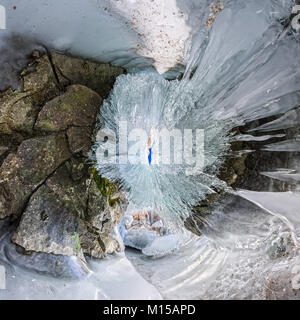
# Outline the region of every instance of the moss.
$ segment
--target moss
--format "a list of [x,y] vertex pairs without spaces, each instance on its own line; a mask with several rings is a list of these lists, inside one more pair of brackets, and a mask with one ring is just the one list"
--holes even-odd
[[115,198],[113,196],[116,192],[117,191],[115,185],[113,184],[107,179],[100,176],[95,168],[92,168],[91,171],[92,177],[101,193],[103,197],[106,197],[108,201],[108,204],[112,207],[117,203],[119,202],[119,197]]
[[39,121],[39,128],[40,130],[51,131],[57,131],[57,129],[55,125],[54,123],[53,125],[53,120],[45,119]]
[[77,102],[74,98],[75,101],[70,101],[72,102],[66,101],[68,102],[62,102],[60,105],[60,109],[66,111],[68,113],[72,113],[73,111],[73,107],[71,106],[76,105],[76,101]]
[[113,198],[110,196],[109,195],[108,200],[109,206],[113,207],[118,203],[119,203],[120,198],[119,197]]
[[74,243],[74,249],[76,253],[79,253],[81,250],[81,246],[78,232],[75,232],[74,239],[73,237]]

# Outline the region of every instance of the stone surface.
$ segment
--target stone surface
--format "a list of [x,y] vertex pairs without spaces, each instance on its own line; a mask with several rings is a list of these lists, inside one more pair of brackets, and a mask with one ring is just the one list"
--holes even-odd
[[107,253],[111,253],[120,248],[119,245],[112,235],[112,230],[116,223],[120,222],[121,214],[117,218],[115,212],[118,208],[117,205],[110,207],[107,200],[98,189],[94,180],[85,176],[79,181],[74,182],[70,176],[65,166],[61,166],[54,175],[47,180],[45,184],[36,191],[31,198],[26,209],[23,214],[18,228],[13,237],[14,242],[29,251],[59,254],[70,256],[77,256],[83,259],[84,253],[97,258],[103,258]]
[[23,84],[23,92],[31,96],[34,104],[41,105],[59,94],[61,87],[60,87],[52,66],[51,62],[48,56],[46,55],[39,56],[39,52],[34,52],[33,56],[34,60],[30,63],[28,68],[21,73],[22,80]]
[[66,203],[63,198],[64,194],[57,195],[47,185],[43,185],[32,197],[27,208],[23,214],[19,227],[13,238],[14,242],[29,251],[52,253],[70,256],[81,254],[80,246],[77,247],[76,238],[76,232],[78,228],[78,218],[73,214],[73,210]]
[[36,114],[38,113],[38,107],[33,104],[32,98],[28,94],[24,93],[18,93],[10,91],[3,97],[0,112],[0,129],[1,133],[7,134],[11,134],[15,131],[19,131],[28,133],[32,132]]
[[1,237],[0,246],[1,264],[6,267],[7,277],[11,277],[14,273],[14,269],[11,265],[17,265],[20,267],[32,270],[37,272],[40,274],[46,274],[61,278],[81,279],[89,275],[90,271],[87,266],[84,260],[79,257],[59,255],[46,253],[34,252],[29,252],[11,242],[11,237],[15,229],[16,223],[11,223],[8,218],[6,219],[0,220],[0,231]]
[[35,129],[41,131],[60,131],[65,130],[72,126],[82,127],[87,126],[93,126],[96,120],[96,116],[102,103],[102,98],[95,92],[86,87],[79,85],[72,85],[67,87],[66,92],[63,94],[46,103],[39,114],[35,125]]
[[91,183],[89,189],[89,196],[86,219],[92,227],[98,231],[105,253],[112,253],[117,250],[120,250],[120,245],[116,237],[114,229],[118,226],[125,211],[128,203],[124,194],[118,190],[115,186],[111,184],[103,190],[104,188],[99,188],[99,180],[102,180],[102,184],[105,184],[106,179],[100,178],[99,176],[95,177],[95,171],[92,175]]
[[32,192],[42,184],[48,176],[52,174],[61,164],[71,156],[67,146],[67,141],[64,134],[59,134],[40,137],[30,139],[23,141],[15,153],[10,153],[4,161],[0,169],[0,219],[12,215],[17,215],[21,213],[26,203]]
[[24,70],[21,74],[21,79],[23,84],[23,88],[22,92],[16,91],[9,89],[0,95],[0,133],[13,134],[16,132],[23,132],[28,134],[32,134],[34,123],[40,109],[43,103],[57,95],[59,92],[58,84],[47,55],[45,55],[36,59],[29,69]]
[[120,221],[126,200],[114,185],[98,176],[96,170],[92,169],[88,154],[93,142],[93,131],[103,98],[99,95],[107,96],[117,76],[123,73],[123,69],[104,64],[87,61],[52,52],[49,56],[34,52],[32,56],[32,61],[20,75],[22,86],[20,92],[9,89],[0,95],[0,219],[7,218],[14,221],[17,226],[12,238],[19,252],[34,257],[30,260],[34,261],[36,253],[41,267],[47,255],[68,256],[76,256],[84,262],[84,253],[99,259],[121,248],[115,237],[115,228]]
[[69,256],[76,255],[83,255],[77,238],[80,221],[80,217],[84,218],[84,213],[87,200],[87,194],[84,182],[79,183],[75,183],[69,178],[68,171],[62,167],[56,171],[54,175],[47,180],[45,184],[36,191],[31,198],[23,214],[17,230],[13,237],[13,241],[27,250],[31,251],[60,254]]
[[20,134],[17,134],[13,136],[6,134],[1,134],[0,137],[0,166],[1,166],[3,162],[8,155],[11,151],[16,151],[17,148],[20,143],[22,142],[23,138]]
[[201,236],[202,235],[201,230],[205,225],[206,221],[206,217],[212,213],[214,206],[218,204],[219,197],[223,194],[215,193],[207,195],[206,200],[200,202],[199,205],[194,207],[193,210],[192,214],[185,220],[184,225],[186,229],[199,236]]
[[82,151],[83,155],[87,156],[89,151],[90,151],[92,145],[91,140],[92,132],[92,128],[90,127],[72,127],[67,130],[67,135],[69,143],[70,151],[73,153],[78,153]]
[[124,69],[117,67],[112,66],[109,64],[101,64],[94,62],[73,57],[67,57],[64,55],[54,51],[52,51],[51,54],[53,63],[57,72],[60,82],[67,84],[73,84],[75,83],[84,85],[92,89],[100,94],[103,98],[107,97],[114,83],[117,76],[124,73]]

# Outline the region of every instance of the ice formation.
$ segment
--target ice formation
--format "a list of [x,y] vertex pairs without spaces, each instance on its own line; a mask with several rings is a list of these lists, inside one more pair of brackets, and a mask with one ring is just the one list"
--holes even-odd
[[[215,188],[227,187],[215,177],[232,140],[266,142],[275,136],[272,131],[300,126],[299,115],[300,89],[300,58],[299,35],[292,30],[287,21],[295,1],[271,0],[227,0],[221,1],[199,0],[179,0],[170,2],[175,12],[175,21],[168,11],[168,21],[178,23],[175,32],[169,32],[168,25],[161,29],[152,26],[161,13],[153,16],[145,1],[138,1],[140,12],[130,11],[130,1],[86,1],[80,0],[64,1],[14,0],[17,10],[13,10],[9,0],[3,0],[7,10],[8,32],[20,32],[59,50],[124,66],[130,73],[119,78],[110,96],[101,109],[100,119],[101,129],[112,129],[106,134],[100,131],[95,149],[98,160],[97,167],[101,175],[121,184],[128,194],[134,213],[146,210],[157,210],[165,220],[177,225],[190,214],[190,208]],[[16,269],[8,280],[18,291],[18,297],[40,297],[40,290],[45,289],[50,297],[66,298],[66,291],[73,298],[128,298],[128,288],[136,285],[129,298],[195,298],[207,299],[266,298],[274,271],[289,270],[288,281],[292,274],[288,268],[299,263],[298,243],[299,239],[299,157],[294,156],[293,161],[286,162],[283,166],[271,167],[260,174],[280,181],[297,182],[298,189],[290,192],[259,192],[240,190],[234,195],[229,195],[207,220],[202,237],[186,237],[169,233],[158,239],[154,233],[142,234],[143,245],[136,233],[126,239],[131,246],[138,245],[148,255],[162,255],[180,247],[178,251],[161,259],[146,259],[133,251],[127,253],[135,268],[123,256],[113,257],[99,264],[92,262],[91,267],[95,272],[92,279],[67,286],[63,291],[65,283],[47,279]],[[204,153],[206,162],[203,170],[197,175],[186,175],[187,164],[156,166],[153,161],[155,157],[153,129],[204,129],[205,135]],[[146,133],[142,154],[146,161],[142,164],[104,164],[102,155],[108,145],[117,142],[117,158],[125,154],[119,154],[118,128],[120,120],[127,121],[127,130],[142,128]],[[299,140],[287,137],[286,141],[267,145],[262,152],[299,152]],[[162,72],[179,62],[187,66],[182,80],[169,81],[149,67],[153,66]],[[249,130],[249,134],[230,137],[232,126],[243,125],[251,121],[274,116],[278,118]],[[179,41],[179,46],[172,47],[167,43],[167,53],[161,51],[164,40]],[[280,273],[275,283],[283,284],[285,293],[290,288]],[[168,32],[161,39],[155,39],[160,30]],[[9,291],[4,297],[15,297],[15,291]],[[144,18],[151,19],[147,25]],[[184,28],[178,33],[179,25]],[[53,290],[53,283],[59,288]]]
[[[181,220],[187,217],[191,209],[195,205],[209,193],[214,193],[212,187],[219,188],[224,187],[223,183],[215,176],[228,145],[228,139],[227,134],[228,122],[220,122],[214,116],[214,112],[207,112],[204,108],[197,113],[192,114],[198,97],[188,81],[168,81],[155,74],[142,73],[133,75],[125,75],[118,78],[109,99],[102,104],[100,117],[101,129],[98,134],[96,148],[97,168],[101,175],[114,182],[120,182],[123,189],[127,191],[129,200],[138,208],[150,208],[157,211],[169,224],[179,225]],[[189,135],[184,133],[185,128],[194,131],[204,129],[204,151],[195,146],[199,158],[204,157],[204,170],[198,170],[197,161],[193,164],[187,163],[187,155],[192,155],[192,145],[188,146],[193,132],[188,130]],[[159,159],[156,163],[147,161],[143,162],[139,160],[149,150],[147,143],[149,138],[154,130],[160,131],[154,139],[153,158],[157,155]],[[167,141],[161,147],[165,149],[170,146],[169,164],[162,162],[164,150],[160,152],[160,143],[159,134],[168,139],[168,134],[174,135],[176,129],[180,139],[174,138],[174,145]],[[127,128],[123,129],[128,134],[128,142],[118,138],[119,128],[123,122]],[[134,137],[134,130],[144,129],[144,137],[140,137],[140,148],[133,149],[138,143],[138,136]],[[115,140],[113,132],[117,138],[117,149],[112,145]],[[107,132],[109,138],[105,141],[105,130],[112,130]],[[107,161],[104,155],[108,148]],[[181,161],[175,162],[176,156]]]
[[[199,40],[197,51],[190,50],[190,63],[182,80],[167,81],[155,72],[141,71],[119,77],[109,98],[101,107],[100,121],[101,126],[96,147],[97,168],[101,175],[114,182],[119,182],[137,208],[153,208],[170,224],[179,225],[189,214],[192,208],[209,193],[225,187],[217,177],[218,170],[228,149],[231,129],[247,122],[286,111],[295,107],[299,101],[299,82],[295,81],[300,75],[300,67],[299,44],[291,33],[283,28],[280,19],[284,18],[290,8],[279,1],[267,1],[262,5],[260,1],[253,0],[246,4],[239,1],[225,2],[225,7],[217,16],[210,30],[205,32],[210,36],[204,39],[202,28],[194,37]],[[153,140],[153,130],[159,130],[163,137],[168,131],[186,129],[204,129],[204,149],[202,153],[197,152],[196,158],[204,157],[204,164],[200,170],[192,170],[186,161],[169,165],[149,163],[149,159],[159,153],[159,135],[154,139],[157,147],[149,148],[148,142]],[[182,142],[175,139],[171,149],[174,153],[174,159],[181,156]],[[129,142],[119,138],[122,129],[129,133]],[[137,163],[138,158],[143,157],[148,152],[148,162]],[[289,143],[289,150],[299,149],[296,141]],[[146,132],[141,136],[136,133],[135,129],[142,129]],[[126,130],[121,128],[120,122],[126,123]],[[105,152],[109,152],[107,156],[111,161],[105,161]],[[183,145],[187,145],[188,138],[183,140]]]

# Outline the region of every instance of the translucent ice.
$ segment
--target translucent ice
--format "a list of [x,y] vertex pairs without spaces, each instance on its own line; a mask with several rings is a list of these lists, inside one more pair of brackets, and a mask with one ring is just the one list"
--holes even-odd
[[[231,129],[247,122],[285,112],[297,106],[300,100],[299,91],[300,64],[299,45],[298,38],[287,32],[279,20],[287,16],[291,6],[281,1],[263,1],[253,0],[246,3],[242,1],[225,1],[224,9],[220,12],[205,39],[194,34],[194,42],[189,52],[190,63],[182,80],[167,81],[154,72],[140,71],[135,74],[122,75],[117,80],[109,99],[105,101],[101,109],[100,122],[102,129],[106,128],[111,130],[108,135],[116,136],[115,140],[105,140],[105,133],[99,133],[96,149],[97,168],[102,175],[114,182],[120,182],[130,200],[138,207],[155,209],[170,224],[179,225],[190,213],[191,209],[208,194],[226,186],[217,177],[218,172],[228,151]],[[153,130],[165,130],[170,130],[200,129],[204,130],[204,150],[196,158],[204,157],[204,167],[189,174],[189,165],[184,160],[181,164],[161,165],[150,164],[151,159],[161,151],[153,148],[153,140],[159,146],[159,141],[153,137]],[[146,142],[130,156],[134,161],[123,163],[119,158],[129,155],[130,143],[124,148],[124,140],[119,138],[120,121],[125,122],[129,133],[136,129],[144,129],[145,135],[139,138]],[[105,163],[103,155],[106,150],[105,144],[110,146],[109,156],[117,156],[115,163]],[[174,139],[174,143],[171,147],[175,158],[180,156],[181,143]],[[287,150],[298,150],[298,142],[285,141],[283,148]],[[148,163],[142,164],[132,163],[148,152]],[[183,145],[190,139],[183,139]],[[114,142],[118,145],[115,151]],[[193,50],[198,44],[198,50]]]
[[[221,188],[225,186],[216,176],[229,145],[228,138],[229,125],[227,121],[219,122],[213,110],[199,109],[197,113],[193,112],[197,98],[198,88],[193,88],[189,81],[168,81],[156,74],[142,74],[120,76],[117,80],[109,99],[102,104],[100,117],[101,129],[98,134],[98,142],[95,147],[97,162],[97,168],[101,175],[114,182],[120,182],[122,187],[127,191],[129,200],[133,202],[136,207],[154,209],[167,223],[176,225],[181,223],[182,219],[187,217],[191,209],[195,205],[209,193],[214,193],[213,188]],[[192,136],[179,140],[169,145],[175,160],[176,156],[180,161],[176,163],[170,159],[170,164],[162,163],[135,163],[147,149],[146,145],[134,154],[130,155],[130,149],[134,143],[128,140],[128,151],[126,142],[126,158],[123,164],[123,157],[124,141],[118,138],[120,121],[126,124],[126,132],[130,133],[137,129],[145,131],[146,141],[154,130],[158,130],[165,138],[168,131],[172,136],[177,129],[183,138],[185,129],[193,130],[204,129],[204,143],[205,147],[202,155],[198,153],[198,157],[204,156],[204,169],[197,171],[197,167],[189,164],[185,161],[187,153],[192,150],[185,149]],[[104,128],[112,130],[117,137],[117,149],[113,147],[114,138],[105,139]],[[112,163],[108,163],[103,156],[108,147],[110,150],[108,156],[112,158],[117,150],[117,157]],[[160,140],[158,136],[153,142],[157,144],[153,151],[153,157],[158,154],[164,153],[159,150]]]

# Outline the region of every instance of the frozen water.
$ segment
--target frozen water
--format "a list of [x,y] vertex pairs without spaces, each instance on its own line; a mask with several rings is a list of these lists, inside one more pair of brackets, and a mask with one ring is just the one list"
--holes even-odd
[[260,132],[277,130],[291,128],[295,127],[300,125],[300,109],[295,109],[297,110],[292,110],[287,112],[282,116],[280,118],[273,121],[267,123],[251,130],[249,131],[260,131]]
[[269,177],[283,181],[291,182],[296,181],[296,182],[300,182],[300,174],[297,170],[289,169],[278,169],[277,171],[273,172],[261,172],[261,174],[262,174]]
[[[100,121],[101,129],[98,135],[98,143],[95,147],[97,163],[97,168],[101,175],[114,182],[121,182],[121,186],[126,190],[130,201],[137,207],[154,209],[169,224],[175,226],[180,224],[183,218],[187,217],[191,208],[207,194],[214,192],[212,188],[225,188],[224,184],[213,174],[217,172],[228,147],[227,122],[220,123],[214,116],[213,112],[207,113],[199,111],[197,115],[193,115],[192,122],[190,117],[196,101],[194,92],[189,83],[177,81],[168,81],[155,74],[141,74],[119,76],[109,99],[105,101],[101,109]],[[170,135],[174,129],[180,130],[182,140],[184,129],[205,129],[204,141],[205,145],[203,156],[198,153],[198,157],[204,156],[204,170],[187,175],[187,170],[198,169],[185,162],[181,141],[176,141],[170,150],[174,151],[174,158],[180,158],[181,162],[166,164],[162,163],[156,164],[138,163],[139,158],[147,149],[147,141],[153,130],[159,130],[163,134],[164,129],[170,130]],[[108,147],[103,141],[104,129],[111,129],[118,137],[120,121],[126,122],[126,132],[130,133],[137,129],[145,130],[146,138],[141,148],[132,155],[128,154],[128,158],[121,164],[121,159],[124,155],[122,149],[128,143],[118,140],[116,151],[109,150],[111,158],[117,150],[116,163],[106,163],[104,153]],[[158,137],[154,142],[156,146],[153,150],[153,155],[160,153],[159,147],[160,141]],[[128,146],[129,151],[133,144],[133,140]],[[188,142],[185,137],[184,144]],[[108,143],[112,142],[109,138]]]
[[300,137],[296,137],[296,138],[275,143],[271,144],[268,145],[264,147],[264,150],[282,152],[300,152]]
[[98,261],[90,261],[89,265],[92,271],[91,276],[76,281],[65,278],[56,278],[28,271],[16,266],[11,269],[6,268],[6,290],[0,290],[0,299],[29,299],[42,300],[46,299],[53,300],[64,300],[68,299],[93,300],[124,299],[134,300],[139,299],[149,300],[152,299],[157,300],[161,299],[160,293],[150,284],[139,275],[124,254],[120,254],[115,256],[111,256],[99,263]]
[[[164,299],[266,299],[268,291],[268,278],[274,274],[274,269],[279,271],[279,276],[274,280],[280,283],[280,271],[288,265],[299,264],[299,257],[293,243],[291,231],[283,220],[270,214],[260,207],[236,196],[227,196],[221,204],[207,220],[207,226],[202,230],[204,235],[199,238],[192,237],[174,253],[157,259],[143,257],[136,251],[127,250],[126,254],[138,271],[161,292]],[[294,275],[289,271],[287,282],[292,280]],[[285,287],[287,291],[292,289],[291,283]],[[268,198],[271,203],[272,198]]]
[[299,244],[300,228],[300,216],[299,212],[300,204],[300,200],[299,193],[287,192],[283,193],[279,192],[258,192],[245,190],[241,190],[237,193],[246,199],[256,204],[273,215],[280,217],[289,226],[293,233],[295,242]]
[[3,0],[1,4],[6,8],[7,16],[7,30],[1,34],[1,38],[13,34],[21,34],[40,43],[44,44],[62,51],[67,51],[75,55],[92,58],[98,60],[119,60],[124,64],[134,57],[133,53],[129,52],[137,45],[137,38],[135,33],[124,26],[118,18],[104,10],[108,1],[88,1],[82,0],[64,1],[48,1],[31,0],[25,1],[17,0],[12,3],[8,0]]
[[264,141],[268,140],[272,138],[281,138],[285,136],[285,134],[275,134],[273,135],[258,136],[246,135],[241,135],[234,137],[234,140],[239,141]]
[[[146,1],[137,2],[140,13],[129,10],[135,1],[85,1],[81,0],[61,1],[15,0],[16,11],[9,0],[4,0],[3,4],[7,8],[8,24],[7,34],[21,33],[36,42],[81,56],[125,66],[130,73],[119,77],[111,94],[101,108],[100,125],[112,130],[109,134],[98,134],[98,142],[94,148],[99,173],[114,182],[120,182],[133,206],[141,210],[157,210],[167,226],[182,226],[183,220],[189,216],[192,207],[213,191],[228,188],[216,177],[233,140],[265,143],[262,152],[290,153],[299,151],[299,141],[287,131],[286,140],[268,145],[268,140],[275,137],[285,139],[284,133],[275,134],[271,131],[299,126],[300,78],[299,36],[281,22],[291,14],[294,1],[266,0],[233,0],[223,1],[223,9],[214,17],[215,21],[210,27],[206,27],[212,0],[171,1],[169,9],[174,9],[175,17],[166,11],[168,25],[156,27],[156,22],[163,15],[151,13],[159,2],[155,0],[151,6],[146,6]],[[298,245],[299,231],[299,192],[258,192],[241,190],[235,195],[227,196],[208,218],[199,238],[174,231],[158,238],[143,229],[139,236],[127,234],[121,229],[121,235],[126,243],[143,249],[144,255],[135,251],[126,251],[131,263],[121,254],[100,262],[90,261],[89,266],[94,273],[80,282],[42,276],[18,266],[11,270],[7,279],[8,291],[1,293],[4,298],[94,298],[98,299],[129,298],[151,299],[168,298],[199,298],[204,299],[267,298],[268,278],[275,268],[299,263]],[[108,135],[107,145],[113,146],[113,132],[118,133],[119,120],[127,122],[127,130],[142,129],[146,131],[146,140],[155,141],[154,129],[204,129],[204,168],[193,175],[186,175],[187,164],[166,165],[146,164],[106,164],[102,162],[103,140]],[[295,162],[283,163],[286,167],[274,168],[262,173],[270,178],[298,181],[298,166]],[[150,67],[155,66],[161,73],[177,64],[187,65],[182,80],[167,81]],[[255,135],[232,136],[231,131],[237,126],[268,117],[277,117],[249,131]],[[44,271],[45,265],[34,257],[29,263],[33,270]],[[124,156],[117,138],[117,158]],[[140,151],[144,157],[149,150],[147,142]],[[16,255],[7,260],[16,265]],[[161,29],[164,34],[160,39],[157,35]],[[173,144],[174,155],[179,154]],[[73,271],[69,264],[65,271]],[[166,40],[166,51],[161,47]],[[153,157],[159,152],[153,148]],[[286,278],[292,281],[292,272]],[[37,261],[36,270],[31,266]],[[240,152],[256,152],[248,149]],[[79,266],[71,260],[75,269]],[[0,40],[4,46],[3,33]],[[263,131],[265,136],[256,135]],[[131,159],[137,159],[136,152]]]
[[[117,155],[115,163],[107,164],[103,155],[107,150],[103,138],[103,133],[99,135],[96,149],[97,168],[101,175],[115,182],[120,181],[122,186],[135,206],[148,207],[156,209],[168,224],[179,225],[189,214],[192,208],[208,194],[226,187],[217,177],[217,173],[228,150],[231,130],[239,124],[285,112],[298,105],[300,84],[297,80],[300,75],[299,43],[292,37],[284,33],[278,19],[283,18],[290,6],[283,6],[282,1],[266,1],[263,6],[261,2],[254,0],[242,5],[240,1],[232,1],[218,14],[205,44],[200,44],[199,55],[191,80],[186,75],[183,80],[167,81],[155,73],[141,71],[135,74],[123,75],[119,77],[109,98],[102,106],[100,117],[101,130],[105,128],[113,131],[116,137],[117,147],[110,156]],[[188,164],[184,161],[178,165],[158,165],[136,164],[137,159],[147,152],[147,140],[152,138],[152,131],[166,129],[171,130],[178,129],[182,130],[187,129],[204,129],[204,150],[197,157],[204,156],[204,166],[192,174],[187,175]],[[142,147],[134,149],[130,163],[124,163],[119,160],[128,154],[127,143],[119,138],[119,121],[126,121],[128,133],[136,129],[145,129],[145,136],[139,139],[144,141]],[[264,147],[267,150],[299,151],[298,141],[288,140]],[[179,143],[174,141],[174,157],[181,157],[180,151],[176,147]],[[155,142],[158,149],[152,148],[153,155],[158,154],[159,138]],[[257,137],[252,140],[262,140],[270,138]]]

